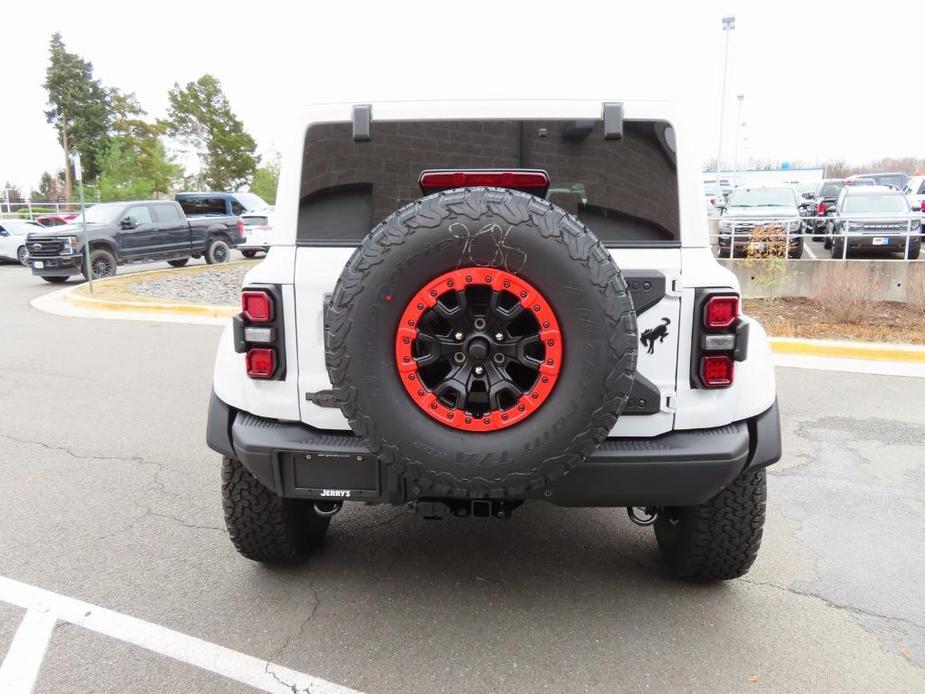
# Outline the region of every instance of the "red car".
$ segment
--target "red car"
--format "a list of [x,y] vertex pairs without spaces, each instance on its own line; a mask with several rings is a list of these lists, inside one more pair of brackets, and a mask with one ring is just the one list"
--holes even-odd
[[51,213],[51,214],[37,215],[34,221],[46,227],[52,227],[67,224],[75,219],[80,215],[77,213]]

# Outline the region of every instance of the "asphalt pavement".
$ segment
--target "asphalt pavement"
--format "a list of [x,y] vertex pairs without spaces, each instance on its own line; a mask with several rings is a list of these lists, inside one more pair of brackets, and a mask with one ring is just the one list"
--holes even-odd
[[[219,457],[205,446],[203,433],[219,327],[62,317],[32,309],[29,300],[54,289],[15,265],[0,268],[0,575],[341,685],[368,692],[779,691],[925,691],[925,456],[925,379],[778,368],[785,458],[769,470],[769,517],[760,557],[747,577],[720,585],[694,586],[675,581],[662,565],[651,530],[632,526],[623,510],[563,509],[539,503],[523,506],[510,521],[425,521],[392,508],[350,506],[333,520],[325,547],[303,567],[266,569],[236,555],[223,528],[219,490]],[[242,683],[138,644],[58,620],[38,669],[36,692],[252,692]],[[9,649],[26,610],[5,603],[0,590],[0,655]]]

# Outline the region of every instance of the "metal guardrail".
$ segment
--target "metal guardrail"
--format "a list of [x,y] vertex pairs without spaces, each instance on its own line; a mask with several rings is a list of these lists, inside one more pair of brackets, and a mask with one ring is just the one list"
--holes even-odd
[[[800,259],[831,260],[846,260],[850,251],[858,251],[857,242],[863,240],[872,242],[865,246],[873,252],[882,246],[895,247],[892,253],[901,254],[905,260],[910,260],[910,251],[925,244],[925,217],[917,212],[906,215],[887,215],[882,223],[906,227],[895,229],[867,229],[833,232],[827,228],[832,216],[800,216],[801,223],[797,229],[792,229],[792,218],[785,219],[711,218],[710,240],[716,257],[730,258],[741,257],[779,257],[789,260],[799,260],[789,257],[792,244],[797,247],[795,240],[803,239],[804,253]],[[813,245],[826,250],[834,249],[835,253],[823,254],[808,259],[805,252],[807,245],[818,240],[826,243]],[[870,223],[870,218],[839,217],[840,221],[859,224]],[[734,221],[733,228],[724,230],[719,224],[724,221]],[[864,257],[865,260],[888,260],[889,258]],[[778,248],[767,248],[776,244]],[[853,240],[856,247],[851,248]]]

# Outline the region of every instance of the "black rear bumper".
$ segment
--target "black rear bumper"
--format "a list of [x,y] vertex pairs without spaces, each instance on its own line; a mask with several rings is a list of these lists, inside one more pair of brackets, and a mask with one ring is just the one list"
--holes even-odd
[[[587,461],[550,486],[527,495],[563,506],[588,507],[637,506],[682,506],[703,503],[746,469],[760,468],[778,461],[782,455],[778,406],[776,402],[767,411],[753,418],[713,429],[673,431],[654,438],[608,438]],[[405,481],[380,461],[355,434],[317,430],[304,424],[266,419],[232,409],[212,393],[207,430],[207,445],[221,454],[238,459],[264,485],[283,497],[314,499],[347,498],[366,502],[400,504],[416,497],[412,489],[406,488]]]

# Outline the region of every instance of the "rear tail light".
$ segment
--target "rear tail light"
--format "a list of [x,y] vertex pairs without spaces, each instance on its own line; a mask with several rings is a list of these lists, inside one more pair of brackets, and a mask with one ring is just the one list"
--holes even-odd
[[714,296],[709,299],[705,305],[704,312],[704,326],[713,329],[718,329],[730,327],[738,320],[739,306],[739,299],[735,296]]
[[820,216],[824,215],[826,213],[827,207],[826,203],[824,201],[820,201],[818,204],[817,209],[817,215]]
[[286,380],[286,357],[284,327],[282,319],[283,308],[282,289],[275,285],[252,285],[245,288],[241,294],[242,311],[232,318],[235,351],[245,355],[245,370],[249,378],[267,380]]
[[273,320],[273,302],[272,298],[268,292],[260,290],[244,290],[241,295],[242,309],[245,318],[250,321],[260,323],[269,322]]
[[249,348],[246,354],[246,368],[248,376],[255,379],[267,379],[271,378],[276,370],[276,354],[273,348],[265,347]]
[[734,361],[732,357],[723,355],[717,356],[702,356],[700,373],[704,386],[708,388],[715,388],[728,387],[732,385],[734,376]]
[[699,289],[696,294],[696,310],[700,315],[695,317],[691,364],[691,386],[695,388],[728,388],[734,384],[734,361],[742,361],[747,357],[748,335],[748,323],[739,320],[740,297],[729,290],[715,289]]
[[545,171],[539,170],[430,170],[422,172],[419,181],[420,188],[426,194],[449,189],[472,187],[495,187],[519,190],[543,197],[549,188],[549,176]]
[[243,239],[245,236],[245,225],[243,219],[239,217],[236,221],[238,236],[239,239]]

